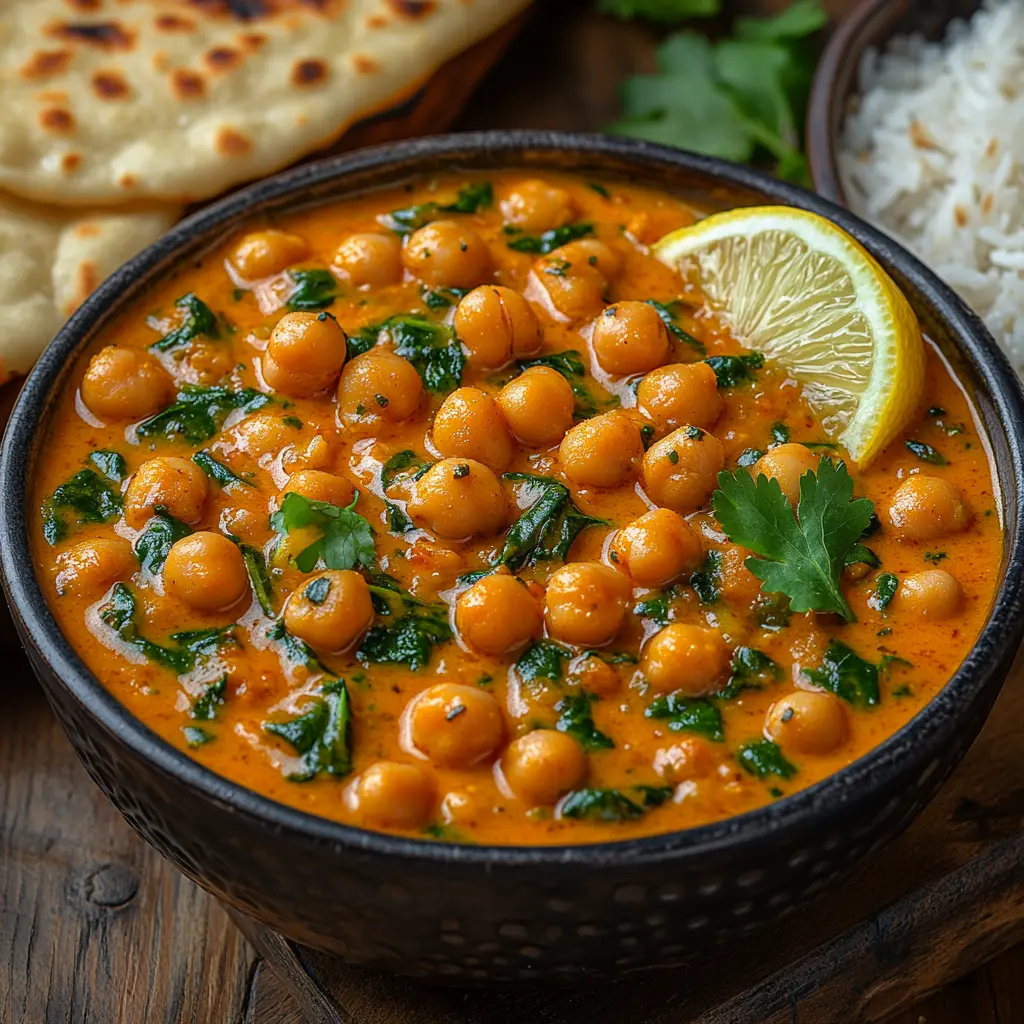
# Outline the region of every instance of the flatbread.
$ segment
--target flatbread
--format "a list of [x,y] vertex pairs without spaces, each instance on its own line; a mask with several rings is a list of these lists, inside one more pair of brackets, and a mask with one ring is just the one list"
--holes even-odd
[[0,383],[27,373],[64,321],[107,275],[173,225],[180,211],[175,207],[119,212],[94,212],[45,206],[13,197],[0,195]]
[[269,174],[332,142],[356,121],[411,93],[450,57],[499,28],[529,4],[528,0],[85,0],[5,0],[0,15],[0,189],[61,204],[111,205],[144,198],[180,202],[210,197],[240,182]]

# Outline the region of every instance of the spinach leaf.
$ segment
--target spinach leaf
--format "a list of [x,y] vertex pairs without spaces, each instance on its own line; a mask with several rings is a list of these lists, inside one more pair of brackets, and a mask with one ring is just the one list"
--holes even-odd
[[875,707],[880,701],[880,695],[877,666],[859,657],[855,652],[840,641],[832,639],[824,656],[822,668],[816,669],[804,669],[803,674],[813,682],[829,690],[854,707]]
[[898,577],[891,573],[882,573],[875,580],[876,589],[874,595],[868,599],[869,606],[880,612],[884,612],[895,596],[899,583]]
[[738,467],[748,468],[756,464],[766,452],[762,450],[747,448],[738,457],[736,463]]
[[203,450],[193,455],[192,460],[210,478],[224,487],[234,484],[240,484],[247,487],[252,485],[236,475],[229,467],[215,459],[208,451]]
[[469,214],[488,207],[493,203],[493,188],[490,182],[479,182],[465,185],[459,190],[455,200],[447,204],[429,202],[393,211],[381,219],[387,227],[399,234],[406,235],[438,218],[439,214],[448,213],[456,213]]
[[573,737],[584,751],[614,748],[615,744],[611,738],[597,729],[593,721],[591,705],[597,700],[596,695],[583,692],[566,696],[555,705],[555,711],[561,713],[556,725],[557,730]]
[[764,365],[764,355],[758,352],[752,352],[744,355],[726,355],[709,357],[705,361],[715,372],[718,387],[724,389],[732,388],[748,382],[752,382],[755,378],[755,371]]
[[788,427],[783,422],[774,422],[770,429],[772,445],[781,445],[789,443],[791,434]]
[[66,519],[60,510],[69,510],[74,513],[74,526],[90,523],[105,523],[121,515],[122,499],[104,479],[91,469],[83,469],[59,486],[44,503],[42,509],[44,537],[51,546],[69,534],[70,528]]
[[346,570],[376,565],[376,554],[372,529],[366,519],[354,510],[359,498],[358,491],[349,507],[343,508],[327,502],[311,500],[293,492],[287,492],[278,511],[271,516],[271,527],[282,536],[294,531],[313,527],[321,530],[321,536],[291,560],[301,572],[312,572],[321,562],[328,569]]
[[248,413],[264,407],[273,400],[269,396],[251,388],[231,389],[224,387],[204,387],[186,384],[179,390],[175,402],[166,409],[139,424],[135,430],[140,437],[182,438],[191,444],[198,445],[211,438],[217,433],[225,416],[232,410],[241,410]]
[[545,679],[558,683],[563,679],[565,671],[565,661],[572,656],[570,650],[551,640],[544,639],[531,644],[519,658],[515,665],[515,669],[520,679],[525,682],[531,682],[538,679]]
[[419,479],[434,463],[419,456],[416,452],[406,449],[391,456],[382,466],[380,475],[381,485],[385,491],[389,489],[399,476],[404,475],[406,470],[412,469],[413,471],[410,475],[413,480]]
[[514,570],[543,561],[565,560],[577,536],[590,526],[609,525],[606,521],[585,514],[572,502],[569,489],[555,479],[520,473],[508,473],[503,478],[517,484],[525,485],[525,499],[532,502],[508,530],[498,563],[507,565]]
[[189,749],[195,749],[215,740],[216,736],[208,730],[198,726],[189,726],[183,728],[182,732]]
[[121,483],[127,475],[127,469],[125,460],[118,452],[106,449],[93,451],[88,457],[88,461],[94,465],[107,479],[114,483]]
[[638,785],[631,788],[637,799],[632,799],[617,789],[586,788],[570,792],[560,802],[558,810],[559,816],[564,818],[609,821],[619,821],[638,818],[644,814],[646,809],[659,806],[672,796],[672,787]]
[[287,302],[287,308],[292,311],[314,310],[323,309],[331,305],[338,296],[339,288],[338,282],[330,270],[317,268],[292,270],[287,273],[294,285]]
[[136,541],[134,549],[144,573],[152,575],[158,574],[162,568],[169,552],[174,543],[192,533],[191,527],[169,515],[165,506],[157,506],[155,512]]
[[[519,252],[541,255],[546,255],[568,242],[593,235],[594,229],[591,223],[577,223],[548,230],[537,236],[518,234],[508,243],[508,247]],[[511,233],[506,227],[506,233]]]
[[436,311],[447,309],[457,304],[471,289],[450,287],[448,288],[437,288],[431,289],[422,285],[421,294],[424,303],[429,310]]
[[267,631],[267,638],[279,645],[288,661],[294,664],[302,665],[314,672],[329,673],[326,668],[309,645],[288,632],[282,620],[278,620]]
[[667,626],[671,620],[670,614],[672,601],[677,595],[672,591],[660,591],[633,606],[633,613],[638,616],[650,619],[660,626]]
[[361,328],[358,335],[372,348],[383,331],[390,335],[396,353],[410,361],[418,371],[427,390],[437,393],[447,393],[459,387],[466,360],[462,346],[451,329],[445,325],[407,314],[400,314],[389,318],[381,323]]
[[227,679],[226,674],[207,686],[199,697],[192,701],[190,709],[190,715],[193,719],[204,720],[213,720],[216,716],[216,709],[224,704],[224,696],[226,691]]
[[928,463],[939,466],[944,466],[948,464],[946,459],[941,453],[931,446],[923,442],[915,440],[909,439],[905,442],[906,447],[919,459]]
[[681,342],[687,345],[702,355],[706,355],[706,348],[704,344],[684,330],[678,324],[677,320],[681,303],[676,301],[665,304],[649,298],[646,302],[655,309],[671,335]]
[[768,739],[747,742],[737,750],[737,758],[742,767],[751,774],[761,779],[773,774],[786,781],[797,773],[796,767],[786,759],[777,745]]
[[691,574],[690,583],[702,604],[711,604],[717,601],[721,595],[722,572],[722,553],[715,549],[707,551],[703,565],[701,569]]
[[200,336],[216,339],[221,335],[216,316],[206,303],[190,292],[175,301],[175,306],[182,312],[179,325],[149,347],[155,351],[168,351],[185,344]]
[[745,690],[759,690],[780,679],[781,671],[776,663],[762,651],[749,647],[741,646],[734,649],[731,661],[731,673],[726,685],[715,695],[721,699],[729,700],[733,699]]
[[282,722],[269,721],[264,723],[263,730],[287,742],[302,758],[302,769],[288,775],[289,781],[308,781],[318,774],[325,773],[341,779],[352,772],[352,717],[348,691],[344,680],[337,679],[324,683],[306,712],[296,717]]
[[413,672],[425,667],[431,659],[434,645],[446,642],[453,637],[445,612],[430,609],[423,612],[410,612],[401,616],[392,624],[380,624],[373,626],[365,636],[356,656],[364,663],[404,664]]
[[562,374],[569,382],[575,399],[577,419],[586,418],[596,414],[601,408],[612,407],[618,403],[617,395],[600,403],[591,393],[586,384],[586,367],[578,351],[574,350],[565,351],[518,360],[515,365],[519,372],[534,366],[547,366]]
[[702,698],[689,698],[674,693],[657,697],[645,710],[645,718],[667,720],[669,730],[694,732],[716,742],[721,742],[724,738],[723,721],[719,709],[709,700]]
[[273,581],[267,566],[266,560],[262,551],[252,546],[245,544],[241,544],[240,549],[250,581],[253,592],[264,614],[272,618],[275,614],[273,605],[274,601],[274,594]]
[[844,558],[844,566],[849,566],[859,564],[863,564],[871,568],[880,568],[881,562],[879,558],[872,549],[862,544],[856,544],[847,552]]

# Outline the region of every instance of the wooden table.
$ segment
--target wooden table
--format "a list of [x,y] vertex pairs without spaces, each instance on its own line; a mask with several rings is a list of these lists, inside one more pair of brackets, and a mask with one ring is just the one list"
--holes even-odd
[[[56,1024],[67,1021],[101,1024],[209,1024],[298,1024],[302,1019],[292,998],[229,920],[221,908],[140,841],[94,787],[74,757],[21,656],[5,654],[0,710],[0,1024]],[[460,127],[537,127],[597,130],[615,114],[615,85],[627,73],[650,66],[653,38],[642,26],[616,24],[592,13],[590,0],[542,0],[542,10],[481,89],[461,119]],[[1021,922],[1015,906],[1002,899],[986,905],[974,924],[984,938],[946,959],[940,950],[928,951],[904,983],[907,991],[922,993],[943,983],[953,982],[915,1007],[892,1016],[893,1024],[1014,1024],[1024,1020],[1024,945],[1013,948],[956,981],[952,980],[1004,947]],[[1005,792],[992,807],[958,794],[952,814],[963,814],[976,844],[1013,841],[1024,827],[1024,790],[1006,782],[1006,762],[987,760],[987,750],[977,748],[949,786],[980,795],[993,789],[984,772],[998,772]],[[1024,724],[1024,673],[1017,674],[995,715],[1015,713]],[[1016,733],[1004,727],[988,729],[978,746],[994,743],[1011,759],[1016,755]],[[788,1019],[799,1024],[831,1024],[839,1013],[795,1007]],[[900,870],[914,872],[913,836],[900,849],[911,854]],[[851,0],[832,0],[829,11],[839,15]],[[767,9],[783,2],[739,5]],[[931,818],[945,813],[941,796]],[[870,886],[870,866],[859,876]]]

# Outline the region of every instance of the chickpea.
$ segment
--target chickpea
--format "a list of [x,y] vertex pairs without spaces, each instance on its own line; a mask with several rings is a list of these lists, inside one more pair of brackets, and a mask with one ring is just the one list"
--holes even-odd
[[717,477],[724,467],[724,451],[721,442],[712,434],[689,425],[677,429],[650,447],[644,456],[643,463],[644,488],[649,497],[659,505],[685,514],[703,506],[717,485]]
[[699,568],[704,558],[703,544],[699,535],[679,514],[668,509],[657,509],[647,513],[616,533],[610,551],[610,556],[613,563],[628,574],[636,585],[644,587],[660,587]]
[[723,637],[715,630],[685,623],[672,623],[651,637],[642,651],[641,662],[642,673],[655,691],[662,692],[680,691],[689,696],[700,696],[714,691],[729,668],[729,652]]
[[900,581],[891,608],[917,616],[937,620],[951,619],[961,608],[964,598],[963,590],[957,578],[950,573],[940,569],[934,569],[907,576]]
[[225,432],[223,446],[227,454],[244,453],[257,461],[271,455],[275,456],[294,434],[294,428],[288,426],[283,420],[281,416],[266,412],[259,412],[247,417]]
[[320,470],[305,469],[297,471],[291,475],[281,493],[281,498],[288,493],[296,493],[312,501],[325,502],[343,508],[349,506],[355,496],[354,486],[348,479]]
[[658,775],[673,785],[687,781],[708,776],[713,769],[714,763],[712,754],[708,744],[699,738],[687,736],[668,747],[659,749],[655,754],[653,766]]
[[549,632],[557,639],[579,646],[600,646],[613,640],[623,626],[631,595],[631,587],[626,577],[607,566],[595,562],[568,563],[550,576],[545,599],[545,614]]
[[251,281],[262,279],[278,273],[305,258],[308,253],[308,246],[303,238],[291,233],[273,229],[246,234],[233,251],[232,262],[242,278]]
[[529,303],[521,294],[510,288],[483,284],[461,299],[456,309],[453,323],[457,336],[468,351],[467,363],[471,366],[482,369],[500,369],[516,358],[532,356],[541,350],[543,339],[539,322]]
[[586,759],[577,742],[566,734],[548,729],[537,729],[515,740],[507,748],[500,761],[501,776],[516,798],[531,806],[552,805],[563,795],[581,782],[586,770]]
[[194,525],[202,519],[209,488],[207,477],[201,469],[190,460],[178,457],[157,457],[144,462],[130,480],[124,499],[124,519],[133,529],[141,529],[159,506],[165,508],[169,516],[189,525]]
[[416,764],[405,764],[389,761],[378,761],[367,768],[359,777],[354,787],[354,800],[357,810],[368,823],[380,828],[414,828],[425,823],[430,818],[435,796],[435,783],[432,773],[424,766]]
[[440,814],[444,823],[473,828],[483,819],[495,814],[495,809],[485,793],[481,792],[476,786],[471,785],[463,789],[454,789],[447,792],[441,801]]
[[560,227],[571,222],[576,212],[574,200],[567,190],[539,179],[529,179],[518,183],[501,202],[501,211],[506,223],[520,228],[525,232],[538,234],[550,229]]
[[339,245],[334,258],[334,265],[339,275],[358,288],[381,288],[400,283],[403,272],[400,242],[394,235],[379,233],[357,233],[350,236]]
[[816,473],[821,459],[801,444],[793,443],[786,443],[771,449],[755,463],[752,473],[755,479],[761,475],[777,481],[784,495],[793,506],[798,502],[800,494],[800,479],[808,472]]
[[59,570],[55,581],[58,594],[70,593],[80,596],[103,593],[116,581],[134,571],[136,560],[130,544],[119,537],[102,537],[80,542],[58,556],[57,563]]
[[585,264],[596,269],[604,279],[606,283],[618,276],[623,266],[624,260],[622,254],[600,240],[592,238],[584,238],[566,244],[553,251],[553,254],[575,265]]
[[231,372],[235,361],[231,349],[219,342],[193,341],[185,358],[179,368],[183,380],[205,386],[216,384]]
[[846,714],[839,699],[827,692],[798,690],[772,704],[766,716],[765,733],[786,751],[817,756],[831,753],[845,741],[848,731]]
[[375,348],[356,357],[344,367],[338,389],[338,413],[344,422],[367,424],[377,419],[396,424],[416,414],[423,391],[422,380],[413,365],[407,360],[386,349]]
[[562,374],[550,367],[537,366],[529,368],[502,388],[496,399],[498,405],[511,432],[520,443],[535,449],[547,449],[559,443],[572,425],[575,405],[575,400],[570,383]]
[[930,541],[961,530],[967,526],[972,517],[972,512],[959,488],[945,479],[917,473],[904,481],[893,495],[889,508],[889,520],[904,541]]
[[752,553],[747,549],[737,545],[727,544],[721,551],[720,571],[721,589],[726,601],[734,605],[748,608],[757,600],[761,593],[761,580],[746,567],[746,560]]
[[360,573],[350,570],[326,570],[301,583],[290,595],[285,604],[283,616],[288,631],[303,640],[316,650],[325,653],[334,653],[346,650],[363,635],[370,625],[374,614],[368,585]]
[[462,640],[471,647],[485,654],[500,656],[523,647],[540,632],[542,621],[540,606],[525,584],[515,576],[496,573],[482,578],[459,596],[455,611],[455,623]]
[[[595,316],[604,307],[604,298],[608,283],[596,266],[597,256],[584,258],[574,262],[561,254],[563,250],[557,250],[540,258],[534,263],[534,275],[546,293],[553,309],[569,320],[583,320]],[[590,264],[589,259],[595,259],[595,264]]]
[[159,411],[171,402],[174,394],[174,386],[170,376],[153,356],[137,350],[107,346],[91,358],[81,384],[81,398],[88,409],[102,420],[128,421],[141,420]]
[[461,540],[475,535],[486,536],[498,532],[507,521],[508,509],[499,479],[490,468],[471,459],[447,458],[436,463],[417,481],[414,493],[408,504],[409,514],[424,522],[429,530],[439,537],[450,540]]
[[705,431],[713,428],[724,408],[724,402],[718,389],[714,371],[707,363],[699,362],[690,364],[676,363],[654,369],[641,380],[637,392],[637,407],[644,416],[651,420],[660,433],[674,430],[689,423]]
[[559,457],[563,473],[577,486],[611,488],[621,485],[634,473],[637,464],[643,456],[643,444],[638,426],[631,418],[617,409],[585,420],[571,428],[565,435],[559,447]]
[[475,387],[462,387],[451,393],[444,401],[435,416],[432,431],[433,444],[443,456],[474,459],[499,473],[503,472],[511,461],[513,447],[511,435],[494,397]]
[[403,741],[415,751],[425,756],[436,766],[444,768],[467,768],[491,756],[502,743],[505,733],[504,719],[497,701],[489,694],[475,687],[451,683],[441,683],[430,687],[412,700],[403,712]]
[[167,592],[200,612],[217,612],[229,608],[241,599],[249,590],[249,578],[243,558],[238,546],[222,534],[203,531],[189,535],[175,542],[168,553],[163,569],[163,580]]
[[592,655],[581,660],[572,667],[571,678],[585,691],[602,696],[606,696],[618,691],[620,687],[620,680],[614,668],[596,655]]
[[402,263],[411,274],[428,285],[439,287],[470,288],[482,283],[492,273],[492,258],[488,246],[473,229],[451,220],[438,220],[420,228],[409,237],[402,252]]
[[274,390],[296,398],[309,397],[334,386],[346,358],[346,336],[333,316],[323,312],[298,311],[285,314],[274,327],[261,366],[263,378]]
[[625,376],[649,372],[662,365],[669,358],[670,346],[668,332],[656,309],[648,303],[640,301],[623,301],[607,307],[594,321],[591,343],[597,361],[603,370],[615,376]]

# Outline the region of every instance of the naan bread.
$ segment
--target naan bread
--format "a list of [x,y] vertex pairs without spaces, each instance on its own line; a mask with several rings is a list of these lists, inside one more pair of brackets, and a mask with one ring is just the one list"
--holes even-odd
[[61,204],[117,204],[142,198],[178,202],[210,197],[235,184],[276,171],[339,137],[354,122],[410,94],[449,58],[501,26],[529,4],[529,0],[73,0],[5,0],[0,11],[0,189]]
[[0,383],[27,373],[64,321],[106,276],[167,230],[177,218],[180,210],[170,207],[144,211],[103,213],[55,208],[0,195]]

